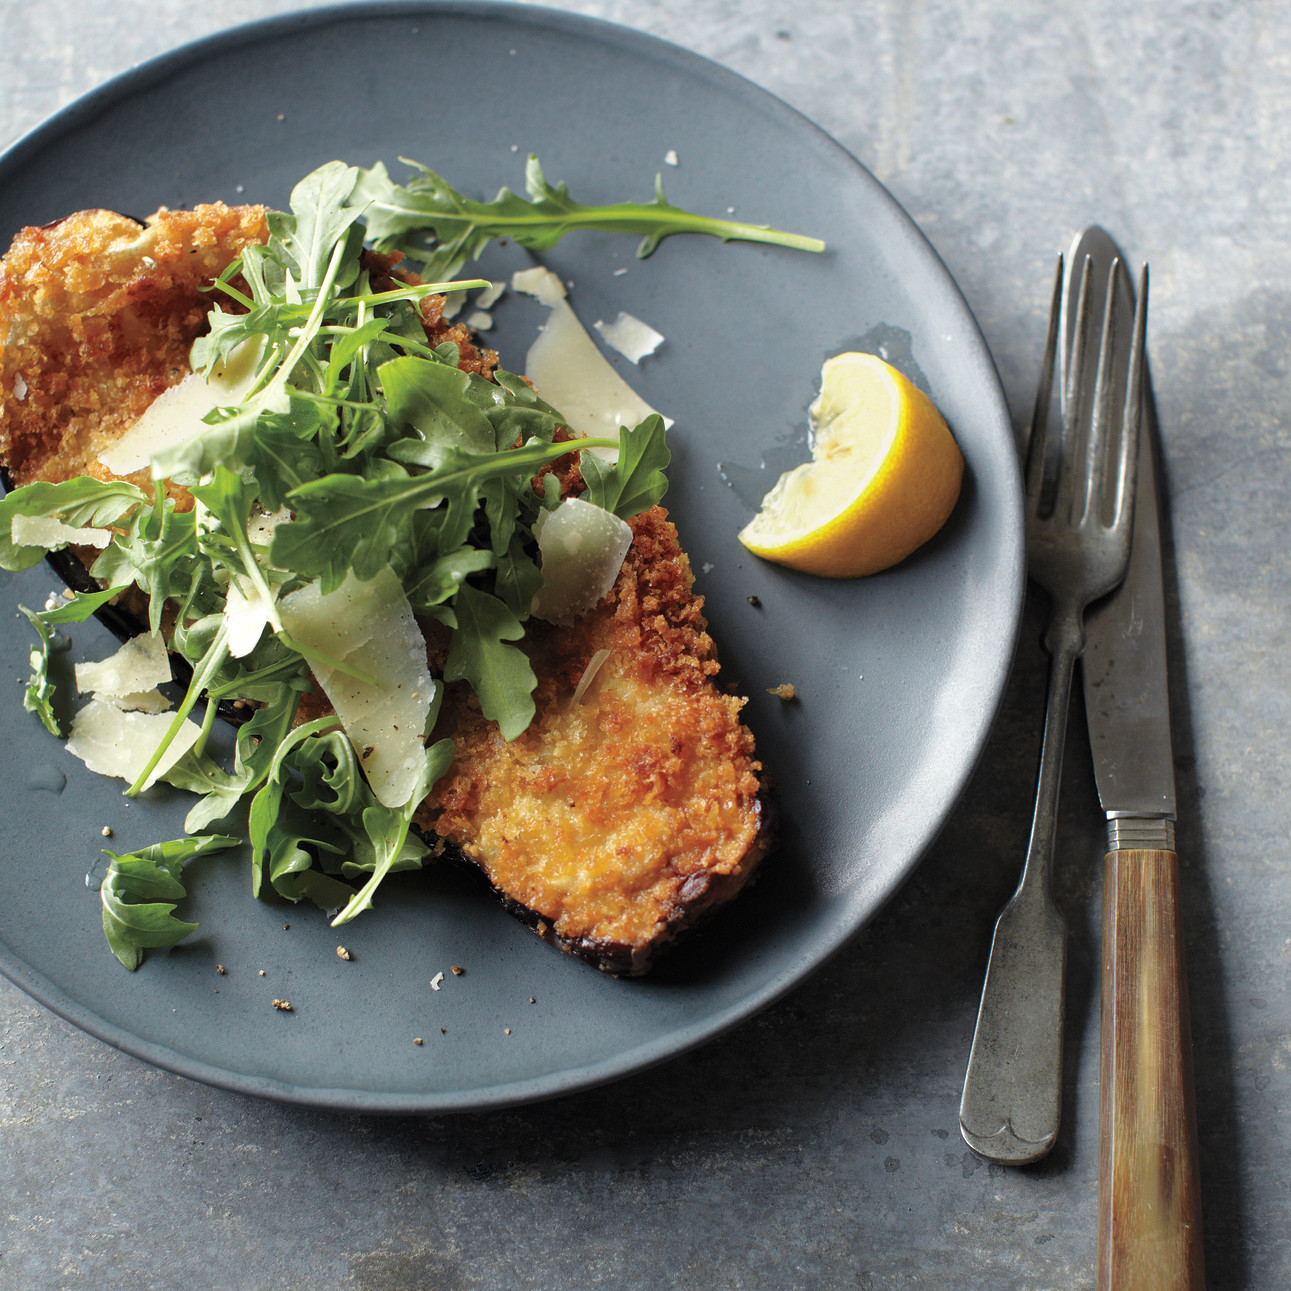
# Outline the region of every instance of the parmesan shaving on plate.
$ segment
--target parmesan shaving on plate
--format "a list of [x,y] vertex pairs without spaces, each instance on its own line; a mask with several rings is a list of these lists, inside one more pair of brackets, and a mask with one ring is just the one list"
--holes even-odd
[[541,304],[552,307],[558,302],[566,299],[567,294],[564,286],[553,272],[544,266],[537,265],[528,269],[514,272],[511,281],[512,289],[531,296],[538,300]]
[[[165,713],[124,712],[112,704],[95,698],[76,714],[66,749],[95,773],[121,778],[131,784],[136,780],[171,727],[173,717]],[[144,785],[145,789],[162,777],[194,746],[201,734],[201,726],[187,719]]]
[[106,548],[113,537],[111,531],[103,528],[70,526],[52,517],[30,516],[15,514],[11,523],[11,537],[15,546],[40,547],[51,551],[58,550],[70,544],[101,549]]
[[208,380],[201,373],[191,372],[176,385],[162,392],[128,430],[100,453],[99,461],[116,475],[125,476],[145,468],[157,452],[184,442],[210,428],[202,419],[216,408],[240,404],[252,387],[263,344],[263,337],[242,342],[231,351],[226,361],[215,365]]
[[594,326],[605,342],[635,365],[643,358],[655,352],[664,339],[663,335],[633,315],[620,311],[612,324],[597,320]]
[[553,511],[540,515],[540,527],[536,526],[544,585],[532,599],[531,614],[554,623],[567,624],[594,607],[614,584],[632,540],[632,530],[622,519],[603,509],[577,498],[567,498]]
[[111,656],[101,661],[76,663],[74,671],[77,690],[82,693],[95,693],[100,700],[112,696],[126,696],[145,692],[172,679],[167,651],[162,639],[145,633],[132,638]]
[[[282,599],[279,608],[283,626],[309,663],[317,680],[331,702],[378,800],[388,808],[402,807],[409,801],[425,762],[424,739],[436,687],[427,664],[425,640],[396,574],[388,567],[365,583],[350,574],[336,590],[324,596],[317,580]],[[338,670],[336,662],[367,676],[367,681]]]
[[[532,296],[553,311],[527,355],[525,373],[543,399],[561,409],[572,430],[587,436],[617,438],[620,426],[634,426],[655,412],[614,370],[577,318],[566,299],[564,287],[554,273],[540,266],[513,274],[511,285],[516,290]],[[615,450],[589,450],[613,460]],[[665,426],[671,426],[671,419],[664,417]]]

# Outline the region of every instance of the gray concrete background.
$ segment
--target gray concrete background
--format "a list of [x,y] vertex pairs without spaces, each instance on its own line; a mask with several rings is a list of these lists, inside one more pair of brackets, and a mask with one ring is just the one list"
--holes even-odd
[[[956,1130],[957,1101],[993,919],[1014,884],[1028,826],[1045,670],[1038,595],[1028,603],[1015,674],[985,759],[952,821],[902,895],[843,954],[779,1005],[727,1037],[658,1069],[578,1098],[488,1115],[390,1120],[330,1116],[222,1093],[158,1071],[86,1037],[0,981],[0,1287],[479,1288],[1079,1287],[1093,1285],[1097,1164],[1097,946],[1100,831],[1082,723],[1073,722],[1058,859],[1072,932],[1066,1122],[1058,1149],[1041,1165],[1005,1172],[968,1154]],[[957,278],[988,337],[1019,424],[1030,412],[1054,256],[1077,227],[1097,219],[1154,272],[1151,346],[1169,497],[1173,679],[1209,1284],[1223,1288],[1291,1286],[1288,1238],[1291,883],[1288,873],[1289,673],[1287,356],[1291,251],[1291,9],[1274,3],[1172,0],[821,0],[580,0],[556,6],[610,18],[675,41],[733,68],[805,112],[870,167],[921,224]],[[131,63],[234,23],[303,6],[279,0],[0,1],[0,146]]]

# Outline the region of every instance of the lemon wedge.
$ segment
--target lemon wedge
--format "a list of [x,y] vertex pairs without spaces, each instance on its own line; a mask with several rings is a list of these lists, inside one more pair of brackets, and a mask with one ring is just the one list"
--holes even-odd
[[739,535],[740,541],[757,556],[813,574],[841,578],[869,575],[898,563],[935,534],[949,517],[960,492],[964,457],[932,400],[898,371],[874,355],[851,352],[834,356],[823,365],[820,395],[810,407],[813,460],[785,473],[764,499],[760,511]]

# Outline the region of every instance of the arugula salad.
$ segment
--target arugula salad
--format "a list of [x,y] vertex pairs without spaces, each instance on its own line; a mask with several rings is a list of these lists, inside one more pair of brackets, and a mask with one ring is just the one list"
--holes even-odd
[[[239,400],[208,413],[199,432],[150,454],[151,493],[125,480],[76,479],[18,487],[0,502],[0,567],[25,570],[66,544],[101,548],[89,572],[103,589],[25,613],[37,635],[23,704],[60,737],[48,667],[53,636],[133,587],[147,600],[148,632],[140,647],[180,657],[192,677],[124,792],[135,797],[158,779],[200,795],[184,821],[189,836],[111,858],[101,894],[107,944],[125,967],[138,968],[146,949],[174,945],[198,926],[174,916],[187,861],[243,841],[211,830],[247,798],[253,894],[312,900],[342,924],[366,909],[387,873],[422,865],[430,848],[410,827],[414,813],[454,757],[453,741],[433,735],[443,682],[466,681],[507,740],[525,731],[533,715],[535,677],[519,642],[544,579],[539,539],[545,516],[563,505],[558,479],[547,473],[541,495],[530,484],[543,467],[578,450],[586,491],[581,501],[626,521],[663,497],[669,453],[657,414],[609,439],[557,440],[565,420],[520,377],[499,368],[491,379],[461,370],[456,344],[430,345],[417,306],[427,295],[489,286],[453,277],[497,237],[540,252],[578,228],[635,232],[643,258],[673,233],[692,232],[820,250],[815,239],[689,213],[669,204],[658,186],[653,202],[583,207],[528,159],[527,199],[505,189],[491,202],[470,201],[425,166],[402,186],[379,164],[367,169],[329,162],[294,187],[289,212],[268,214],[268,242],[248,246],[213,284],[209,331],[192,346],[192,369],[208,376],[239,361],[248,369]],[[402,252],[428,282],[375,288],[364,248]],[[220,703],[235,702],[251,715],[238,729],[231,769],[207,752]],[[442,679],[430,678],[418,620],[439,623],[449,639]],[[301,723],[301,699],[319,684],[335,712]],[[403,687],[396,718],[415,714],[417,728],[391,737],[391,688]],[[196,505],[179,510],[166,486],[187,488]]]

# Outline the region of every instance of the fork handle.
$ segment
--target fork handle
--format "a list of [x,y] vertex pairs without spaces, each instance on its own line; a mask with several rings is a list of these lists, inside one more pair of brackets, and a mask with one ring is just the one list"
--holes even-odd
[[1073,667],[1083,645],[1083,629],[1078,608],[1061,605],[1045,639],[1052,657],[1034,815],[1027,856],[1017,890],[997,919],[958,1113],[962,1138],[975,1153],[996,1162],[1019,1166],[1042,1158],[1056,1143],[1061,1118],[1066,946],[1066,924],[1052,896],[1051,869]]
[[1204,1284],[1197,1153],[1187,994],[1179,913],[1178,856],[1171,850],[1125,850],[1110,851],[1105,858],[1101,1048],[1098,1291],[1200,1291]]

